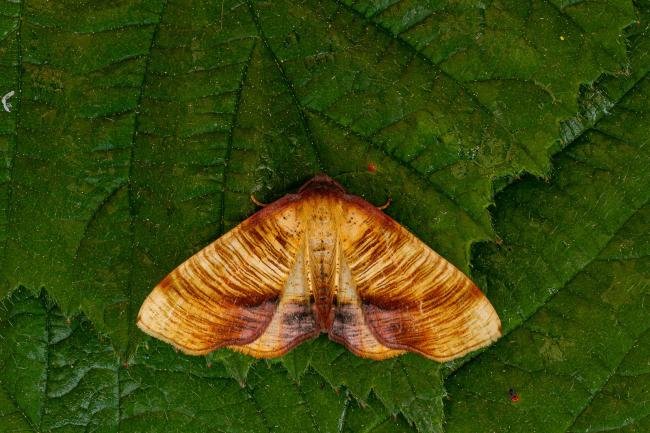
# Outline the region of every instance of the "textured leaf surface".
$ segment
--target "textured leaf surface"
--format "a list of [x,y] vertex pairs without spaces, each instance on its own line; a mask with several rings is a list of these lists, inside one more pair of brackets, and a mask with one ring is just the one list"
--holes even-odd
[[347,393],[322,392],[326,382],[313,372],[304,376],[299,384],[288,380],[284,369],[260,364],[250,372],[248,384],[243,388],[232,378],[224,377],[224,370],[207,364],[198,358],[180,357],[167,346],[157,343],[138,351],[129,364],[122,363],[107,339],[98,337],[89,321],[83,317],[67,318],[43,295],[38,299],[22,288],[6,300],[0,316],[0,336],[3,341],[3,350],[0,356],[0,382],[2,386],[0,401],[0,421],[3,431],[75,431],[136,432],[181,431],[188,432],[213,431],[226,432],[275,431],[315,432],[328,431],[352,432],[361,431],[410,431],[405,420],[393,417],[376,400],[369,400],[362,409]]
[[[0,113],[0,147],[5,163],[0,169],[0,294],[26,286],[7,299],[1,325],[0,427],[9,431],[409,431],[592,431],[595,427],[642,431],[647,420],[647,340],[642,319],[647,303],[643,227],[647,227],[648,162],[648,5],[644,2],[513,3],[450,2],[433,5],[420,2],[206,2],[146,1],[89,4],[27,1],[1,4],[0,84],[16,92],[11,113]],[[151,340],[136,350],[143,337],[132,324],[141,301],[155,283],[181,261],[252,212],[249,193],[269,202],[323,169],[351,190],[378,204],[393,196],[390,214],[462,269],[469,272],[470,244],[495,237],[487,209],[494,194],[524,172],[548,175],[551,154],[567,145],[548,184],[526,177],[498,196],[493,221],[502,245],[483,244],[475,249],[474,276],[500,312],[508,336],[478,357],[442,366],[412,355],[381,363],[361,360],[322,338],[307,344],[279,361],[267,364],[221,350],[205,359],[187,358]],[[507,398],[511,386],[522,395],[517,405]],[[43,287],[61,309],[48,297],[33,298]],[[616,73],[591,84],[603,72]]]
[[[609,430],[624,431],[645,431],[649,413],[647,402],[650,381],[648,374],[649,329],[650,269],[649,264],[650,240],[647,235],[650,213],[647,203],[632,213],[602,250],[579,272],[517,328],[479,358],[453,374],[446,382],[449,395],[447,430],[451,432],[475,432],[477,423],[488,431],[584,432]],[[521,401],[512,404],[507,394],[511,388],[518,392]]]
[[[647,234],[650,221],[650,177],[647,172],[650,156],[648,151],[650,118],[647,101],[650,96],[650,81],[646,74],[630,88],[609,116],[600,120],[557,160],[558,173],[550,186],[528,178],[500,195],[496,214],[497,230],[503,241],[501,245],[485,245],[477,251],[478,272],[502,316],[506,336],[471,362],[450,373],[445,382],[449,396],[447,411],[447,430],[451,432],[473,432],[478,424],[487,431],[583,432],[608,430],[644,431],[648,415],[648,334],[650,311],[650,239]],[[519,393],[520,401],[513,405],[508,396],[511,387]]]
[[[592,14],[590,3],[565,8],[542,4],[535,10],[510,10],[502,5],[450,5],[445,27],[458,23],[444,55],[431,51],[439,43],[417,34],[434,35],[438,13],[414,2],[394,4],[384,11],[336,2],[185,2],[148,0],[85,7],[44,2],[6,3],[5,39],[6,84],[18,90],[12,115],[5,115],[5,152],[2,274],[4,293],[22,284],[31,289],[46,287],[67,313],[79,307],[123,350],[132,351],[141,334],[132,326],[135,312],[150,288],[183,259],[254,210],[248,195],[255,192],[263,201],[276,198],[322,169],[341,180],[353,192],[382,203],[389,194],[397,199],[389,212],[458,266],[467,271],[469,243],[493,236],[486,208],[492,200],[492,180],[525,172],[544,173],[550,150],[556,147],[559,121],[573,115],[579,83],[596,79],[603,70],[619,71],[625,63],[624,27],[635,18],[630,2],[617,2],[608,18],[580,29],[578,17]],[[530,70],[503,74],[503,51],[526,41],[528,32],[536,35],[542,48],[530,46]],[[481,56],[484,77],[473,77],[461,60]],[[539,90],[537,84],[549,87],[525,112],[518,105]],[[559,63],[572,71],[571,83],[550,69]],[[519,112],[524,125],[507,121],[504,111]],[[370,161],[379,168],[376,177],[366,173]],[[516,93],[512,98],[499,94],[499,86]],[[539,28],[529,28],[525,22],[541,23]],[[485,86],[473,81],[490,78]],[[519,23],[517,33],[507,27]]]

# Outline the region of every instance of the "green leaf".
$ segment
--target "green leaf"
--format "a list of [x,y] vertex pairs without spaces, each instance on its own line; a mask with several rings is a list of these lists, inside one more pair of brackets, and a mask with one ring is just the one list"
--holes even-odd
[[[6,125],[3,219],[2,288],[5,293],[21,284],[35,291],[44,286],[69,314],[80,308],[128,354],[142,337],[133,325],[136,310],[152,286],[174,266],[252,212],[250,193],[271,201],[321,170],[338,177],[352,191],[380,203],[389,195],[396,199],[389,212],[457,265],[468,271],[469,244],[493,237],[487,207],[492,200],[492,180],[524,172],[546,173],[550,152],[557,147],[558,123],[574,114],[579,83],[596,79],[602,71],[617,72],[625,63],[623,28],[634,19],[630,1],[606,7],[587,4],[561,7],[550,4],[531,9],[469,3],[431,9],[415,3],[373,7],[335,2],[186,2],[142,0],[87,8],[43,2],[7,3],[5,62],[16,94],[12,121]],[[527,43],[527,68],[504,73],[504,49]],[[476,68],[463,65],[465,53],[479,52],[486,73],[472,75]],[[435,38],[441,15],[445,28],[453,28],[452,39],[439,46]],[[605,8],[615,12],[600,21],[583,19]],[[552,72],[558,63],[571,72],[572,81]],[[365,169],[372,161],[379,168],[376,176]]]
[[35,431],[16,403],[12,400],[12,396],[3,389],[0,389],[0,424],[6,431],[13,432],[24,432]]
[[[0,83],[15,91],[12,112],[0,115],[0,147],[5,163],[0,169],[0,294],[11,293],[21,284],[34,294],[44,287],[52,298],[33,299],[23,290],[12,294],[1,329],[0,426],[18,430],[183,431],[391,431],[492,430],[561,431],[574,416],[576,432],[588,425],[640,425],[645,408],[631,400],[618,417],[601,408],[610,396],[644,395],[644,388],[622,389],[626,374],[644,375],[642,329],[629,324],[631,339],[612,339],[618,320],[601,329],[583,322],[584,335],[594,335],[609,356],[596,367],[585,356],[594,352],[574,334],[580,311],[555,304],[574,292],[592,296],[603,288],[581,283],[608,244],[620,238],[647,198],[647,76],[648,66],[647,4],[630,2],[526,3],[446,2],[436,5],[413,2],[194,2],[149,1],[88,4],[32,2],[2,4]],[[503,190],[494,209],[494,226],[503,246],[477,246],[474,276],[495,303],[509,335],[485,353],[443,366],[411,355],[380,363],[358,359],[322,337],[277,362],[264,363],[221,350],[206,360],[186,357],[144,337],[133,325],[138,307],[153,285],[180,262],[254,211],[249,194],[268,202],[293,189],[321,169],[336,177],[351,191],[377,203],[394,198],[387,212],[468,273],[471,244],[495,238],[488,207],[496,190]],[[572,325],[558,334],[572,345],[562,366],[546,366],[525,384],[509,384],[512,360],[540,361],[540,356],[558,354],[550,342],[542,355],[534,339],[507,344],[552,307]],[[569,379],[590,392],[568,391],[568,410],[530,411],[533,402],[560,408],[566,384],[553,376],[565,366],[578,374]],[[511,189],[506,185],[524,173],[549,176],[550,155],[573,142],[559,159],[550,185],[528,177]],[[606,261],[596,272],[628,288],[632,279]],[[511,405],[506,384],[521,393],[521,405]],[[543,322],[533,330],[550,334],[552,322]],[[445,386],[450,394],[443,414]]]
[[299,380],[309,367],[318,373],[335,389],[345,387],[357,400],[366,401],[374,394],[391,413],[401,413],[421,431],[440,431],[443,414],[442,400],[443,392],[440,365],[418,356],[410,354],[381,362],[377,362],[357,357],[341,346],[334,346],[326,338],[322,337],[311,342],[305,343],[280,360],[294,380]]
[[[449,395],[447,410],[447,432],[474,432],[477,424],[490,431],[588,432],[598,427],[642,432],[649,410],[642,397],[648,393],[647,361],[650,308],[650,240],[647,230],[650,219],[649,133],[650,113],[647,102],[650,97],[650,80],[646,74],[631,88],[611,114],[581,136],[557,161],[558,172],[551,186],[530,178],[505,191],[498,199],[496,212],[497,230],[503,241],[501,245],[482,245],[477,254],[477,267],[484,284],[501,315],[506,336],[479,356],[450,374],[445,382]],[[513,404],[507,396],[511,387],[519,393],[520,401]],[[625,377],[627,373],[643,379],[635,381]]]
[[91,323],[83,316],[67,319],[43,293],[39,299],[22,289],[15,292],[6,300],[0,315],[0,337],[4,343],[0,356],[0,425],[3,431],[53,431],[176,432],[222,431],[235,432],[267,431],[290,432],[319,432],[326,431],[351,432],[412,431],[404,419],[394,418],[375,399],[371,399],[361,407],[346,393],[322,392],[326,385],[322,378],[312,372],[303,376],[300,383],[288,381],[285,369],[259,364],[251,371],[247,385],[242,387],[233,379],[224,377],[225,371],[209,366],[199,358],[180,357],[168,346],[157,342],[139,350],[128,364],[122,363],[107,339],[97,335]]
[[650,390],[650,373],[647,360],[650,359],[650,333],[646,332],[637,341],[599,391],[582,411],[569,430],[573,432],[584,432],[595,428],[602,431],[618,429],[623,432],[646,431],[650,429],[650,411],[646,408]]
[[[449,397],[447,428],[448,432],[473,432],[478,424],[490,431],[528,432],[534,429],[541,432],[585,432],[628,428],[632,431],[643,431],[650,413],[646,403],[649,390],[647,356],[650,349],[649,324],[650,306],[646,303],[650,296],[650,239],[646,233],[650,217],[646,188],[646,203],[631,215],[596,257],[518,327],[480,357],[453,374],[447,382]],[[510,387],[518,392],[521,401],[513,404],[508,397]]]

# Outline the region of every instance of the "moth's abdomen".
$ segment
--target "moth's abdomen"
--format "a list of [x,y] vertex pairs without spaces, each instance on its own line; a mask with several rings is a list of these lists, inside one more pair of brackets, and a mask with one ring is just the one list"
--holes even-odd
[[326,330],[331,321],[332,307],[334,301],[333,280],[336,269],[335,263],[337,239],[336,221],[332,212],[331,198],[327,196],[315,195],[305,200],[304,219],[307,228],[306,247],[306,253],[308,257],[310,277],[312,284],[310,293],[314,311],[321,330]]

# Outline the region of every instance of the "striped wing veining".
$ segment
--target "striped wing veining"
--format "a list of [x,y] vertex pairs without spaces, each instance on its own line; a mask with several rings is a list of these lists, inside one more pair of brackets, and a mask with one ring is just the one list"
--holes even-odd
[[[280,299],[284,287],[295,269],[304,231],[304,225],[295,207],[280,200],[249,218],[180,265],[158,284],[143,303],[138,316],[137,324],[145,332],[177,347],[185,353],[194,354],[205,354],[223,346],[246,345],[258,339],[272,322],[279,305],[284,305]],[[279,342],[270,340],[264,344],[271,345]]]
[[351,275],[361,301],[363,316],[374,336],[384,345],[390,348],[413,351],[439,361],[449,360],[489,344],[501,335],[501,325],[497,314],[487,298],[468,277],[384,213],[358,200],[345,201],[340,227],[343,253],[350,267]]
[[320,330],[310,302],[310,290],[311,282],[307,268],[308,257],[306,247],[306,241],[303,240],[292,269],[283,287],[276,311],[260,337],[250,343],[244,345],[230,346],[231,349],[245,353],[258,358],[271,358],[281,356],[289,351],[300,343],[319,334]]
[[336,298],[332,323],[328,332],[330,339],[345,345],[349,350],[359,356],[372,359],[382,360],[402,354],[404,350],[393,349],[386,346],[377,339],[370,328],[363,313],[361,301],[356,284],[350,270],[346,257],[342,254],[340,238],[338,240],[337,253],[335,259],[338,263],[334,287]]

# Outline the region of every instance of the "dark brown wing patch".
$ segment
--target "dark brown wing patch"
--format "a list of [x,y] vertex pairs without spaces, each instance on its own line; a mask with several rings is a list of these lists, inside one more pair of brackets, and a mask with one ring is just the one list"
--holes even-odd
[[439,361],[445,361],[461,356],[470,351],[489,344],[500,336],[500,321],[492,305],[470,279],[401,226],[380,211],[357,198],[345,201],[341,226],[341,240],[346,258],[349,262],[352,276],[362,303],[363,315],[371,331],[378,341],[390,348],[413,351]]
[[283,355],[300,343],[319,334],[320,330],[310,302],[309,289],[311,282],[306,271],[306,242],[303,243],[296,257],[295,263],[282,288],[282,295],[271,319],[265,327],[263,332],[257,339],[244,345],[230,345],[232,349],[260,358],[271,358]]
[[137,324],[145,332],[170,343],[189,354],[204,354],[223,346],[248,344],[259,338],[271,323],[281,299],[283,288],[295,263],[304,233],[304,226],[294,206],[289,206],[281,200],[250,218],[184,262],[157,285],[144,302],[139,312]]
[[357,292],[357,288],[344,255],[338,254],[339,272],[335,287],[337,303],[334,307],[333,319],[328,332],[331,339],[344,345],[351,351],[359,356],[379,360],[389,358],[403,353],[405,351],[388,347],[379,340],[369,327],[362,310],[361,300]]

